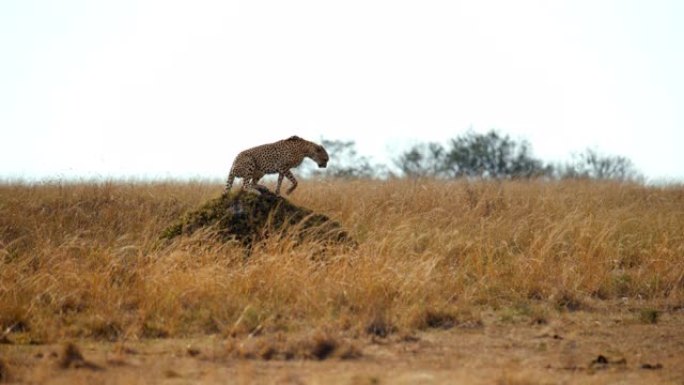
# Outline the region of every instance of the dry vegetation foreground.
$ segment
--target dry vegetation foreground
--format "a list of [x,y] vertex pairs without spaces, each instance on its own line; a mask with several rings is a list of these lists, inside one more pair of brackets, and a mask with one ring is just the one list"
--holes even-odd
[[684,188],[589,182],[448,182],[426,181],[303,181],[291,201],[338,221],[355,241],[355,247],[302,241],[280,232],[246,250],[239,242],[218,242],[208,230],[166,241],[159,239],[164,230],[180,216],[221,195],[220,185],[201,183],[0,184],[0,382],[35,383],[126,383],[433,384],[684,383]]

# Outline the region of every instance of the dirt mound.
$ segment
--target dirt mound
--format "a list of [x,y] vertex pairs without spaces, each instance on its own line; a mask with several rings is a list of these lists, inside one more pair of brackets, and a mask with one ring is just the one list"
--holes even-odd
[[353,244],[354,242],[338,223],[324,215],[315,213],[311,210],[294,205],[284,198],[265,190],[260,194],[242,191],[235,193],[225,193],[219,197],[209,201],[198,209],[185,215],[172,225],[165,229],[162,235],[162,239],[171,239],[181,235],[189,235],[201,229],[207,229],[211,235],[222,241],[237,240],[245,246],[249,246],[270,236],[295,236],[299,241],[308,240],[337,243]]

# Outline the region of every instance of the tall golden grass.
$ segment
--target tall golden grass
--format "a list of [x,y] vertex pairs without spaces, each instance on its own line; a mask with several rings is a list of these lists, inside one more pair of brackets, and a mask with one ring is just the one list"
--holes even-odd
[[358,243],[358,248],[341,247],[324,251],[316,243],[302,245],[275,238],[254,248],[248,255],[238,244],[220,244],[200,234],[168,244],[158,242],[162,230],[179,216],[221,193],[222,186],[205,182],[0,184],[0,326],[31,342],[48,342],[77,336],[112,340],[217,333],[234,334],[317,328],[383,335],[399,330],[478,324],[478,309],[541,308],[550,312],[590,308],[597,303],[637,300],[681,307],[684,297],[684,187],[660,187],[588,181],[527,181],[485,182],[417,180],[386,181],[305,181],[291,198],[293,202],[329,216],[345,226]]

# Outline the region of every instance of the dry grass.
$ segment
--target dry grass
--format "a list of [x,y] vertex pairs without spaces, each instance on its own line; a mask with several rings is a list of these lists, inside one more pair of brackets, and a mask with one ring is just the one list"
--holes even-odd
[[13,343],[53,342],[82,337],[106,340],[123,340],[215,334],[234,337],[308,331],[323,329],[352,336],[371,334],[378,336],[429,328],[478,327],[483,309],[495,311],[502,321],[546,322],[549,315],[570,310],[599,308],[605,303],[635,300],[647,309],[633,318],[655,323],[660,312],[684,306],[684,187],[658,188],[627,184],[576,182],[445,182],[429,181],[303,182],[291,200],[333,218],[346,227],[359,244],[357,249],[339,248],[320,255],[318,246],[271,241],[254,248],[248,257],[238,244],[218,244],[198,235],[163,246],[158,240],[161,231],[181,214],[220,194],[222,186],[206,183],[101,183],[23,185],[15,183],[0,185],[0,326]]

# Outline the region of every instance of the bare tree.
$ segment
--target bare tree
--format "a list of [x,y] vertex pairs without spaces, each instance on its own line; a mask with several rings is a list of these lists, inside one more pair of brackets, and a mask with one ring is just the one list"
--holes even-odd
[[628,158],[621,156],[602,155],[593,149],[587,149],[579,154],[575,154],[572,161],[561,167],[560,168],[560,178],[580,178],[610,180],[627,181],[635,181],[642,178],[640,174],[635,169],[632,162]]
[[358,154],[355,141],[349,141],[322,139],[321,144],[327,151],[330,157],[330,161],[326,170],[322,171],[307,166],[305,173],[309,176],[322,176],[336,178],[372,178],[384,176],[387,172],[387,167],[380,164],[373,164],[369,158]]

